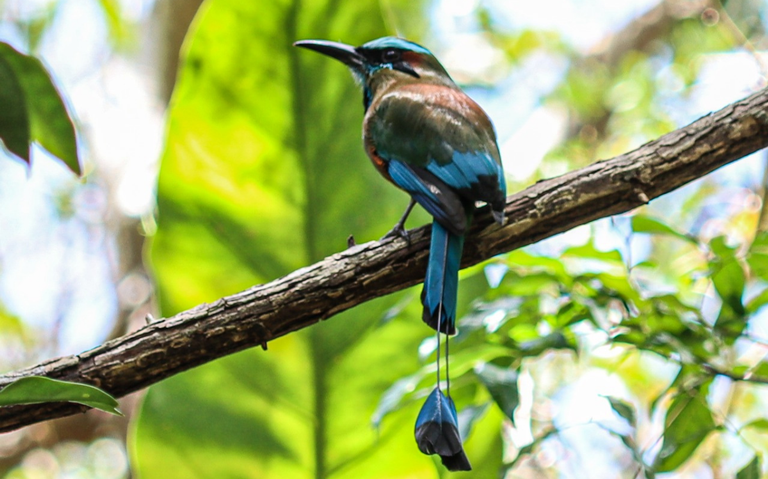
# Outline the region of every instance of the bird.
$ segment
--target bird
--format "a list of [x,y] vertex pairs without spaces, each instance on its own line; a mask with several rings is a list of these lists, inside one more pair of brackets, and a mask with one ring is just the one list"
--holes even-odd
[[[506,185],[495,130],[488,116],[479,105],[460,89],[434,55],[425,47],[402,38],[389,36],[376,39],[357,47],[327,40],[303,40],[295,42],[294,46],[309,49],[340,61],[347,66],[363,89],[363,146],[372,163],[382,176],[412,197],[401,218],[385,237],[396,236],[409,238],[403,226],[416,202],[433,216],[429,257],[421,298],[423,309],[422,320],[437,332],[437,385],[428,397],[417,418],[415,432],[418,447],[425,454],[438,454],[446,468],[452,471],[472,470],[459,434],[456,407],[450,395],[450,379],[448,375],[448,337],[456,333],[456,318],[458,279],[464,240],[478,202],[488,203],[496,223],[503,224],[505,217]],[[446,335],[446,393],[441,388],[440,357],[440,333]]]

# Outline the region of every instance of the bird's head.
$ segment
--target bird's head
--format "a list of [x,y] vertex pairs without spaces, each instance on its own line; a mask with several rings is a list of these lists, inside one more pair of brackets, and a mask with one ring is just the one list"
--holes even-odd
[[[368,98],[380,87],[393,81],[418,81],[441,84],[456,87],[446,71],[429,50],[417,44],[401,38],[393,37],[383,37],[356,47],[341,43],[321,40],[304,40],[295,42],[294,46],[310,49],[336,59],[347,65],[366,90],[365,94]],[[366,106],[370,99],[366,98]]]

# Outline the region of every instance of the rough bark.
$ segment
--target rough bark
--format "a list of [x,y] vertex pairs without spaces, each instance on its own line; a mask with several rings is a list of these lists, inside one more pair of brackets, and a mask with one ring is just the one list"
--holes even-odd
[[[429,226],[411,230],[410,244],[399,238],[371,242],[356,246],[268,283],[153,323],[137,331],[80,354],[51,360],[27,369],[0,377],[0,386],[26,375],[39,375],[94,384],[117,396],[122,396],[190,368],[256,345],[266,346],[269,341],[311,325],[368,300],[406,288],[423,280],[429,245]],[[498,254],[530,244],[596,219],[628,211],[746,155],[768,146],[768,88],[630,152],[536,184],[507,198],[506,211],[508,220],[504,228],[495,225],[486,209],[480,211],[466,241],[463,266],[472,265]],[[0,431],[7,431],[43,420],[75,413],[86,408],[69,404],[55,403],[0,408]]]

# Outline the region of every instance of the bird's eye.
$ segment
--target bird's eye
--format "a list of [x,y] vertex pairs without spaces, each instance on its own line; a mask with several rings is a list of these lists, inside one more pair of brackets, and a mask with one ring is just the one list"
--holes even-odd
[[382,56],[382,61],[385,63],[392,63],[396,62],[400,60],[400,52],[394,49],[388,49],[383,51]]

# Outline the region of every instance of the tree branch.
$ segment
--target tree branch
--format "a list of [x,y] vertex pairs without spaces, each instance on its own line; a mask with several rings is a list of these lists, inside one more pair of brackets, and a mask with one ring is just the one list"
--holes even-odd
[[[93,384],[116,396],[121,396],[148,386],[177,373],[256,345],[266,348],[269,341],[311,325],[371,299],[404,289],[423,280],[429,246],[430,228],[425,226],[411,231],[410,245],[400,238],[371,242],[356,246],[268,283],[153,323],[137,331],[80,354],[51,360],[24,370],[0,376],[0,387],[22,376],[38,375]],[[536,184],[507,198],[506,211],[508,221],[504,227],[496,227],[486,209],[481,209],[468,235],[462,263],[465,267],[554,235],[596,219],[628,211],[746,155],[768,146],[768,88],[630,152]],[[0,407],[0,431],[7,431],[40,421],[84,411],[85,407],[64,403]]]

